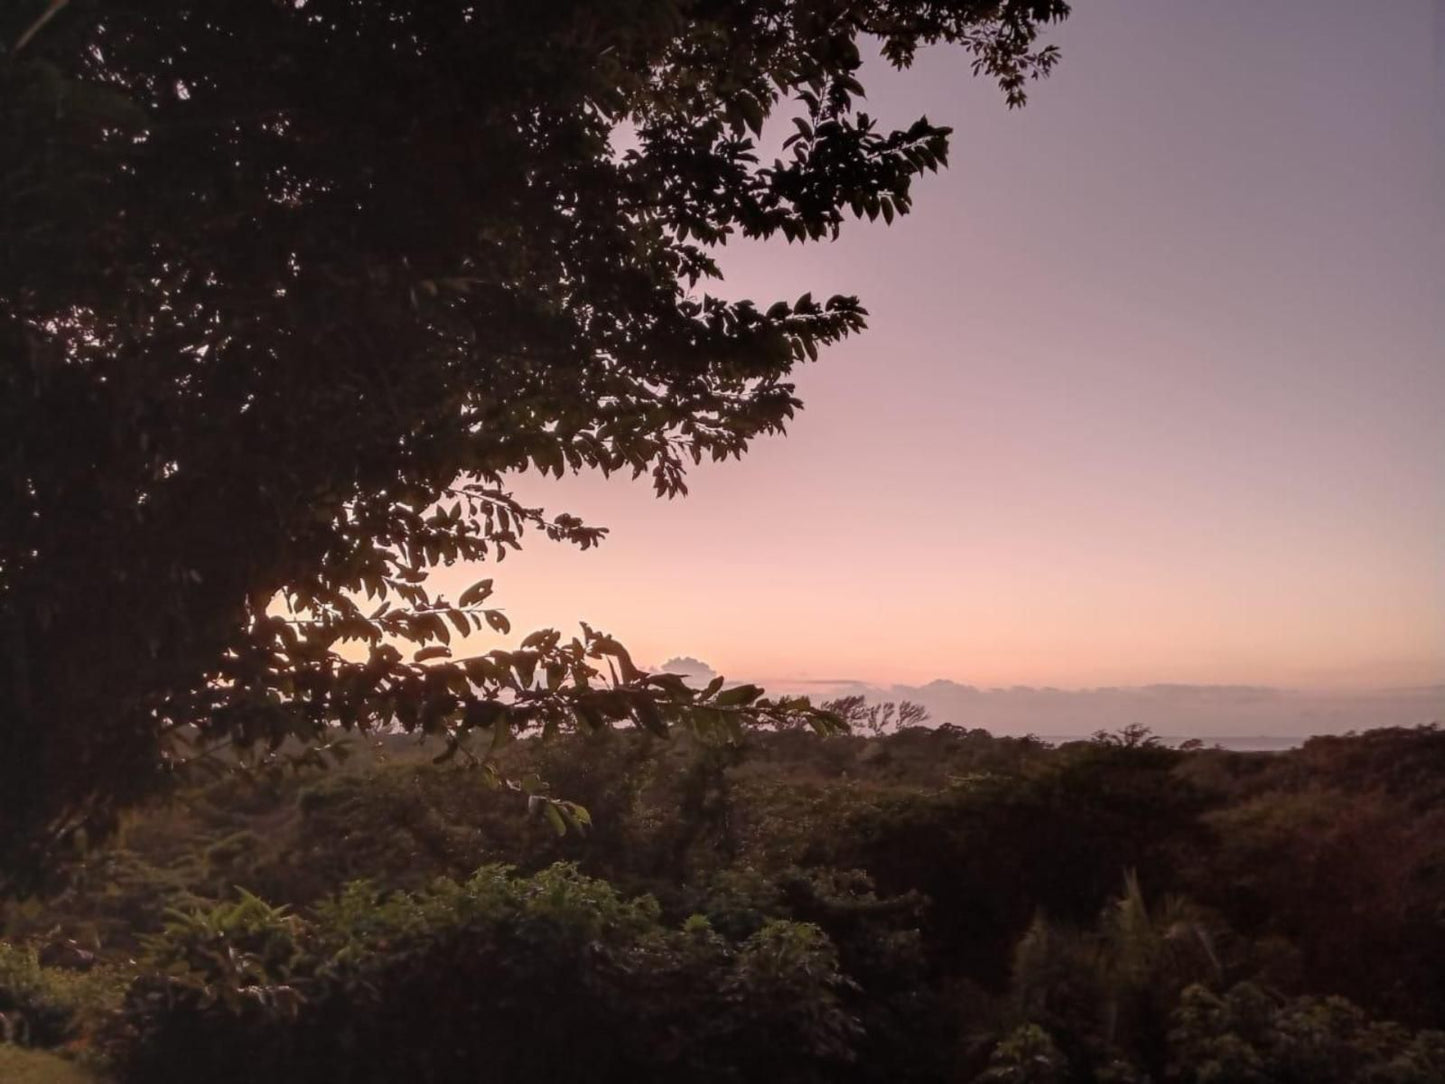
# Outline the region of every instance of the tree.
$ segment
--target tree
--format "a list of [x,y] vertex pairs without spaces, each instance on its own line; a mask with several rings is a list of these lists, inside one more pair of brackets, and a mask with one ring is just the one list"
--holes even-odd
[[860,694],[853,694],[824,702],[822,706],[840,718],[851,727],[860,727],[873,736],[880,736],[892,729],[902,730],[911,727],[923,725],[932,717],[925,706],[906,699],[899,702],[890,701],[868,704],[866,697]]
[[[814,241],[835,236],[846,218],[907,214],[913,178],[946,164],[949,130],[924,120],[890,131],[861,109],[861,45],[871,41],[898,67],[929,43],[955,44],[1017,104],[1057,58],[1037,34],[1068,11],[1063,0],[551,0],[528,4],[394,0],[37,1],[8,7],[0,36],[0,502],[0,797],[1,869],[79,830],[104,831],[122,806],[154,790],[186,755],[179,736],[272,757],[288,738],[325,751],[341,729],[399,725],[446,738],[453,754],[478,735],[492,749],[521,729],[594,728],[627,719],[660,732],[681,720],[723,733],[749,719],[832,721],[805,703],[641,673],[606,634],[538,631],[516,649],[450,659],[451,636],[509,626],[484,580],[454,600],[430,592],[425,573],[440,564],[504,557],[529,530],[588,548],[604,531],[518,502],[506,480],[523,470],[650,473],[660,496],[684,494],[687,464],[739,456],[756,436],[780,431],[798,406],[788,372],[865,323],[857,298],[732,303],[701,290],[718,272],[711,250],[734,236]],[[793,126],[780,159],[760,161],[759,139],[770,116]]]
[[1121,1057],[1147,1070],[1145,1079],[1162,1079],[1166,1068],[1169,1017],[1187,986],[1223,983],[1224,973],[1206,913],[1182,896],[1166,896],[1150,908],[1132,871],[1125,871],[1123,895],[1109,902],[1093,931],[1054,925],[1040,912],[1016,947],[1010,985],[1016,1011],[1025,1019],[1044,1026],[1071,1052],[1089,1051],[1090,1059],[1102,1065]]

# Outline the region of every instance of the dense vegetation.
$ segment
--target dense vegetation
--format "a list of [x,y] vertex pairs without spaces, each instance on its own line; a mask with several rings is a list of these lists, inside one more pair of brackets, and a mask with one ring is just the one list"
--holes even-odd
[[1432,727],[1320,739],[1280,755],[1168,749],[1136,729],[1059,747],[954,728],[910,728],[871,737],[756,731],[742,744],[661,739],[634,729],[510,747],[505,756],[517,779],[535,772],[591,811],[591,827],[559,834],[546,816],[520,811],[522,797],[399,736],[361,753],[344,769],[221,779],[132,818],[116,842],[55,870],[45,898],[9,906],[0,957],[0,1010],[13,1039],[95,1065],[118,1081],[453,1081],[488,1076],[547,1081],[921,1081],[1430,1082],[1445,1078],[1445,731]]
[[[793,369],[865,324],[858,298],[729,301],[703,292],[729,237],[818,242],[852,219],[908,214],[913,181],[947,163],[949,130],[922,117],[895,130],[863,112],[865,54],[905,68],[923,46],[950,45],[1014,105],[1058,57],[1039,35],[1069,12],[1064,0],[552,0],[548,2],[19,0],[0,11],[0,817],[0,1080],[172,1081],[936,1081],[1417,1082],[1445,1080],[1444,736],[1432,729],[1317,741],[1282,757],[1165,749],[1136,730],[1064,747],[914,725],[916,712],[765,698],[762,689],[642,673],[605,633],[538,630],[514,648],[451,658],[452,637],[510,629],[486,579],[449,600],[426,586],[435,566],[503,557],[529,531],[590,548],[603,530],[520,504],[510,489],[518,471],[650,474],[660,495],[682,494],[688,465],[738,455],[794,416]],[[342,731],[381,739],[344,767]],[[788,132],[777,158],[761,154],[769,121]],[[872,737],[837,733],[848,714]]]

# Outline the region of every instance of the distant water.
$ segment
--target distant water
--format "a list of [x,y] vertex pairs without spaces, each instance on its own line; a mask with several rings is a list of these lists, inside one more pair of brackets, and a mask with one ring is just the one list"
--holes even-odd
[[[1218,746],[1228,750],[1246,752],[1275,752],[1298,748],[1308,739],[1300,736],[1264,736],[1242,736],[1204,737],[1200,739],[1206,747]],[[1171,744],[1181,744],[1185,739],[1171,739],[1164,739]]]

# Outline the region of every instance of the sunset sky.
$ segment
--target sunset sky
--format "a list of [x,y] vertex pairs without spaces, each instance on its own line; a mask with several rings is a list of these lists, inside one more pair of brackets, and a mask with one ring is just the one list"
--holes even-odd
[[917,186],[915,214],[891,227],[856,225],[832,246],[729,246],[719,293],[761,300],[856,292],[871,312],[870,330],[797,374],[805,409],[785,437],[760,442],[742,462],[696,470],[687,500],[656,501],[646,480],[519,481],[524,498],[612,528],[602,550],[583,553],[537,539],[497,569],[455,568],[438,577],[443,587],[495,574],[497,596],[519,630],[589,621],[621,638],[644,663],[691,655],[732,676],[781,684],[825,680],[1084,687],[1172,682],[1348,689],[1445,683],[1445,6],[1425,0],[1196,3],[1090,0],[1054,35],[1065,59],[1024,110],[1011,112],[958,54],[927,53],[910,73],[871,70],[869,111],[902,125],[921,115],[955,126],[951,169]]

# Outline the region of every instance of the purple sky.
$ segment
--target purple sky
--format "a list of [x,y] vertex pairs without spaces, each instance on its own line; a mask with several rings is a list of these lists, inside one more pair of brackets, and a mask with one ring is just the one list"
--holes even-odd
[[[721,255],[729,280],[714,291],[760,299],[857,292],[872,313],[871,330],[798,374],[805,409],[787,438],[760,443],[744,461],[696,471],[687,501],[655,502],[647,485],[591,477],[521,484],[524,497],[613,528],[602,550],[583,554],[535,540],[497,571],[498,598],[520,630],[586,620],[621,637],[642,661],[692,654],[729,675],[782,683],[835,678],[886,686],[946,679],[968,685],[1110,686],[1185,683],[1357,689],[1445,682],[1445,23],[1445,6],[1428,0],[1199,3],[1089,0],[1055,36],[1065,60],[1023,111],[1013,111],[954,54],[926,54],[910,73],[873,72],[869,111],[903,125],[920,114],[955,127],[951,169],[916,186],[916,213],[891,227],[858,225],[832,246],[732,246]],[[477,569],[452,569],[442,584],[470,582]]]

